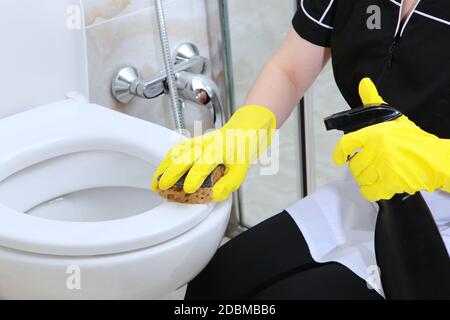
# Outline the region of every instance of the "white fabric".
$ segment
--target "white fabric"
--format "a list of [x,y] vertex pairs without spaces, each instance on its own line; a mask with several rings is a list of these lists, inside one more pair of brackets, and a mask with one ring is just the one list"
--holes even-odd
[[[303,199],[298,201],[286,209],[296,222],[308,244],[313,259],[318,262],[327,262],[334,261],[343,264],[364,280],[383,295],[376,262],[374,247],[374,232],[378,208],[377,204],[368,202],[360,195],[358,186],[350,176],[343,180],[330,183]],[[450,252],[450,194],[440,192],[430,193],[422,192],[424,197],[439,227],[448,251]]]

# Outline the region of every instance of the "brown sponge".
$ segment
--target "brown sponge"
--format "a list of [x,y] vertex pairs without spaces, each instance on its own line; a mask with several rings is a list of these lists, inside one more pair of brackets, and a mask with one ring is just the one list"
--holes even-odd
[[224,175],[225,169],[224,165],[220,165],[215,169],[211,173],[205,180],[201,187],[195,193],[189,194],[183,191],[183,187],[184,183],[187,173],[181,177],[179,181],[171,188],[167,190],[159,190],[158,192],[161,197],[165,198],[169,201],[174,202],[190,204],[204,204],[208,203],[212,201],[212,188],[217,181]]

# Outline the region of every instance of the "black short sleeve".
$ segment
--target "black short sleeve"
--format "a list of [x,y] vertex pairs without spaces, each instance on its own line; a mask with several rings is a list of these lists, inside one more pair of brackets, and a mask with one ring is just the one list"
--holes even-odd
[[304,39],[314,44],[325,47],[329,47],[331,45],[331,41],[335,11],[337,0],[298,0],[298,9],[292,21],[294,30]]

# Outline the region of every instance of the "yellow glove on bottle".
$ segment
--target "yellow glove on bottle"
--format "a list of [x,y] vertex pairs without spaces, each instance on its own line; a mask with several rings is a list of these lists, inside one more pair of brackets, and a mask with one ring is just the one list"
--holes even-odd
[[260,106],[251,105],[239,108],[225,125],[220,129],[201,136],[185,140],[171,149],[154,174],[152,185],[154,192],[158,189],[166,190],[172,187],[184,174],[188,172],[183,188],[186,193],[193,193],[199,189],[206,178],[220,164],[225,164],[225,174],[213,187],[213,201],[223,201],[233,192],[239,188],[246,175],[251,163],[257,159],[269,146],[276,127],[276,118],[272,111]]
[[[360,191],[365,198],[370,201],[387,200],[399,193],[413,194],[421,190],[433,191],[440,189],[450,193],[450,140],[441,139],[422,130],[404,115],[395,120],[370,126],[343,136],[336,146],[333,157],[336,164],[342,165],[349,161],[349,167],[355,179],[361,187]],[[370,79],[366,78],[360,84],[359,93],[365,106],[384,103]]]

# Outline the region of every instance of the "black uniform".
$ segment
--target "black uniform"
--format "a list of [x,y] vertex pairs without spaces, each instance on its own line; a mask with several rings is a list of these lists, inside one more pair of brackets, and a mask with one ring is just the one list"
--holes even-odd
[[[363,76],[372,78],[385,101],[401,111],[423,129],[442,138],[450,138],[450,0],[421,0],[406,20],[401,24],[401,2],[392,0],[300,0],[297,12],[293,20],[293,27],[301,37],[319,46],[331,47],[333,70],[338,87],[350,106],[355,107],[362,105],[358,92],[358,85]],[[374,290],[369,290],[365,282],[340,263],[317,263],[312,259],[307,245],[296,224],[286,211],[250,229],[221,247],[207,267],[189,284],[186,299],[248,299],[252,298],[287,299],[382,299]]]
[[[357,90],[360,80],[367,76],[372,78],[384,100],[405,114],[422,129],[443,138],[450,138],[450,0],[420,0],[409,18],[401,25],[400,0],[300,0],[299,8],[293,20],[293,27],[301,37],[317,45],[331,47],[334,76],[339,89],[350,106],[354,107],[362,104]],[[379,14],[379,30],[374,22]]]

